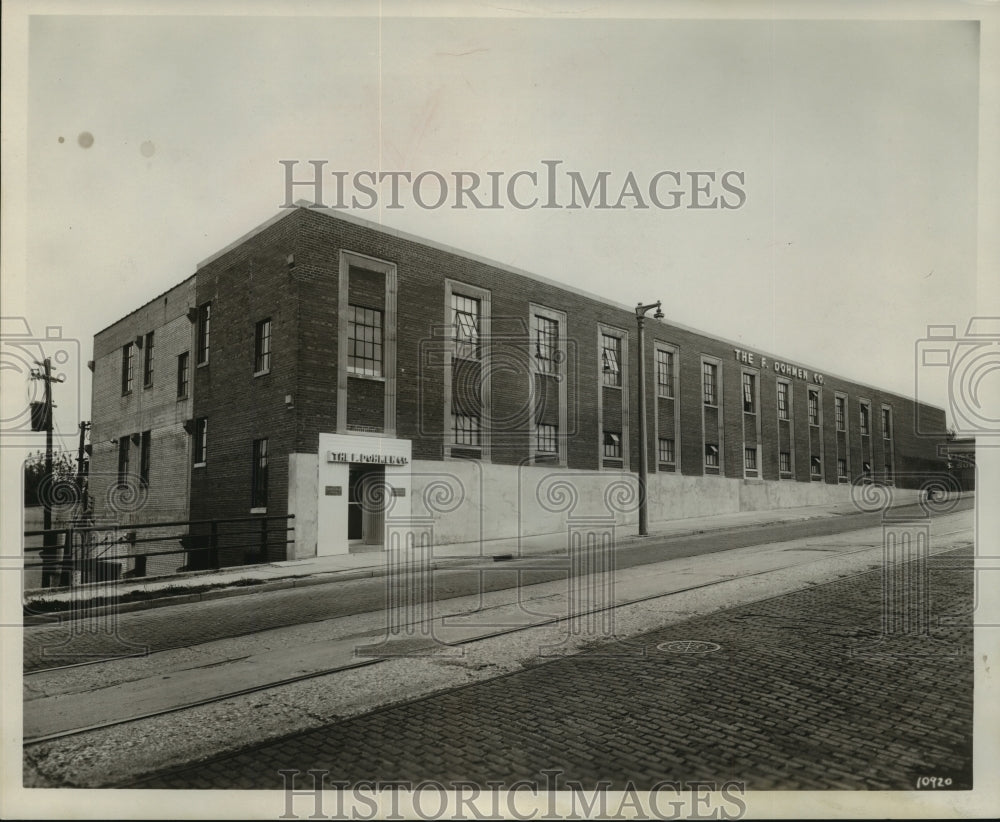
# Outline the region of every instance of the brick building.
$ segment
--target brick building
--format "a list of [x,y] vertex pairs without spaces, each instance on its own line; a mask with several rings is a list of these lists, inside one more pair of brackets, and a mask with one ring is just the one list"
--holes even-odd
[[[191,441],[189,421],[193,415],[190,356],[192,317],[195,305],[195,275],[182,282],[94,336],[91,447],[89,485],[98,524],[111,523],[125,534],[130,525],[188,521],[190,514]],[[156,560],[162,571],[181,565],[179,558]],[[146,539],[162,532],[152,530],[143,533]],[[120,552],[131,552],[133,548],[122,544]]]
[[[413,539],[443,544],[562,532],[577,519],[603,518],[619,525],[636,522],[639,402],[635,310],[533,275],[346,215],[295,207],[278,215],[199,265],[192,278],[95,336],[94,443],[117,441],[115,468],[132,471],[131,451],[137,442],[152,498],[159,470],[189,485],[176,484],[162,507],[194,519],[295,515],[295,540],[288,557],[344,552]],[[916,489],[922,477],[945,467],[935,450],[945,431],[944,410],[921,406],[921,420],[939,420],[940,438],[917,438],[914,423],[917,404],[909,399],[670,324],[647,319],[645,333],[649,521],[846,500],[852,482],[868,479]],[[154,339],[156,368],[149,401],[143,383],[144,340]]]

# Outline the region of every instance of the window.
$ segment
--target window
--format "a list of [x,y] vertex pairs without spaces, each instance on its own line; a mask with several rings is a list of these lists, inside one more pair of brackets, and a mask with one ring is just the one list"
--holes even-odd
[[177,399],[187,398],[189,385],[189,352],[184,352],[177,357]]
[[258,322],[255,327],[254,366],[254,374],[256,375],[270,372],[271,340],[271,319],[267,318]]
[[705,448],[705,463],[706,467],[715,468],[719,468],[719,449],[717,445],[710,443],[706,443]]
[[382,349],[383,345],[382,328],[382,311],[351,305],[348,309],[348,372],[369,376],[382,376]]
[[866,436],[870,435],[870,406],[866,403],[861,403],[860,408],[860,418],[859,422],[861,435]]
[[480,446],[480,421],[478,417],[462,414],[456,414],[452,413],[452,430],[454,443],[458,445],[476,446]]
[[601,352],[603,376],[603,384],[613,386],[621,386],[622,382],[620,362],[621,348],[621,339],[615,336],[601,333]]
[[118,439],[118,475],[117,480],[119,485],[124,485],[128,483],[129,467],[129,462],[130,436],[125,436]]
[[659,396],[668,398],[673,397],[674,373],[674,353],[670,351],[660,350],[658,349],[656,353],[657,361],[657,383]]
[[538,370],[543,373],[558,373],[558,321],[547,317],[535,315],[536,327],[536,350],[535,355],[538,362]]
[[788,420],[790,407],[790,384],[783,382],[777,382],[777,400],[778,418],[781,420]]
[[154,332],[150,331],[145,335],[144,348],[144,387],[148,388],[153,386],[154,341]]
[[538,424],[536,430],[536,448],[538,452],[554,453],[558,451],[557,440],[557,426],[550,424]]
[[783,451],[779,453],[779,471],[784,474],[791,474],[792,471],[791,466],[791,454],[787,451]]
[[479,360],[480,321],[480,300],[452,292],[453,327],[455,346],[455,357],[464,359]]
[[744,412],[754,414],[756,413],[756,375],[749,373],[743,373],[742,377],[743,395],[743,408]]
[[140,482],[143,487],[148,487],[149,483],[150,473],[151,444],[151,431],[147,430],[141,434],[140,447]]
[[622,455],[621,437],[619,433],[605,431],[604,434],[604,458],[620,459]]
[[863,462],[862,466],[864,478],[871,478],[871,462]]
[[675,441],[671,438],[659,438],[658,458],[660,462],[671,464],[675,463]]
[[812,456],[810,464],[811,464],[811,474],[813,477],[817,477],[821,475],[822,469],[821,458],[818,456]]
[[711,363],[703,362],[703,396],[705,405],[714,406],[718,404],[717,377],[717,373],[718,365]]
[[198,307],[197,324],[197,338],[196,342],[197,360],[197,365],[208,364],[209,356],[210,323],[211,317],[211,302],[207,302]]
[[748,446],[744,448],[744,454],[745,470],[749,472],[756,472],[757,468],[757,450],[756,446]]
[[847,478],[847,463],[846,458],[838,458],[837,462],[838,470],[838,478]]
[[811,388],[808,392],[808,416],[809,424],[815,426],[819,426],[819,392]]
[[131,342],[122,347],[121,389],[124,396],[132,391],[133,379],[134,343]]
[[882,407],[882,438],[888,440],[892,438],[891,413],[891,408]]
[[891,463],[886,463],[884,467],[885,469],[885,482],[889,483],[893,482],[893,468]]
[[838,431],[846,431],[846,398],[838,396],[835,399],[836,426]]
[[194,441],[193,457],[195,465],[203,465],[207,463],[207,418],[202,417],[195,420]]
[[267,438],[253,440],[252,469],[252,491],[251,508],[256,509],[266,509],[267,505],[268,477],[268,442]]

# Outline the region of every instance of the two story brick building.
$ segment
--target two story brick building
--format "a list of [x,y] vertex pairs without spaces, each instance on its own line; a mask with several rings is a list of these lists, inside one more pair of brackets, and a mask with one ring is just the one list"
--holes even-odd
[[[152,500],[161,481],[174,483],[162,508],[194,520],[295,515],[295,537],[288,558],[365,549],[432,533],[436,544],[493,540],[558,532],[574,519],[602,516],[622,525],[636,521],[639,450],[637,326],[634,310],[555,282],[344,214],[297,207],[281,213],[198,266],[192,278],[95,336],[94,429],[95,470],[119,478],[139,471]],[[945,430],[944,411],[922,405],[921,420],[939,420],[940,439],[915,436],[915,401],[763,352],[749,350],[671,323],[647,320],[644,330],[649,521],[848,499],[852,482],[872,480],[915,489],[924,476],[944,469],[935,449]],[[154,346],[154,374],[146,383],[147,340]]]

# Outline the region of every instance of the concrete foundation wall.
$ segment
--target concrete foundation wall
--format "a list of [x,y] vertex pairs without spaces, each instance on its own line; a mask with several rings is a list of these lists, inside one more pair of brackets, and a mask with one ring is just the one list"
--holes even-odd
[[[578,471],[534,466],[505,466],[458,460],[445,462],[415,461],[412,467],[412,516],[434,516],[434,543],[440,545],[564,532],[571,521],[593,518],[613,519],[617,525],[636,526],[638,519],[637,475],[613,472]],[[672,474],[655,474],[648,477],[649,521],[654,530],[657,522],[732,513],[850,502],[851,485],[841,484],[741,480],[718,477],[697,477]],[[893,500],[916,500],[918,491],[893,489]]]
[[289,477],[288,514],[295,516],[291,523],[294,528],[294,544],[289,546],[288,555],[289,560],[313,557],[317,555],[318,476],[318,454],[293,453],[289,455]]

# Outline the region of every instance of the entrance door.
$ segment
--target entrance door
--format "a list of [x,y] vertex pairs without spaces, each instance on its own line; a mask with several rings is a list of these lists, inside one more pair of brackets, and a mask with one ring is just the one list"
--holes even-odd
[[368,545],[382,545],[384,538],[384,521],[385,503],[381,487],[385,481],[385,473],[384,466],[361,465],[351,464],[349,472],[348,523],[348,541]]

